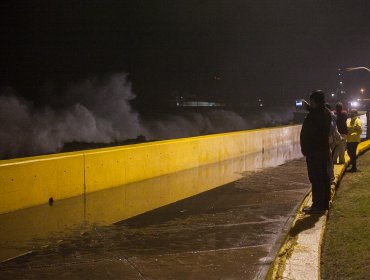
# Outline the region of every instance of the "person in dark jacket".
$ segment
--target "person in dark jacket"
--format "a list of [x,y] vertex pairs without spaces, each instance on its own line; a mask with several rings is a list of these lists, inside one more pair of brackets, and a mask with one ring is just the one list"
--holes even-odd
[[306,158],[307,167],[309,179],[312,185],[312,207],[304,208],[303,211],[310,214],[322,213],[329,208],[330,194],[330,175],[328,171],[328,164],[331,158],[329,143],[329,137],[332,118],[330,111],[325,106],[325,95],[323,91],[319,90],[315,90],[310,95],[310,100],[309,105],[307,108],[309,112],[303,123],[300,136],[301,148],[302,153]]
[[333,152],[333,162],[335,165],[338,161],[339,164],[344,164],[345,162],[345,158],[344,156],[346,148],[347,128],[347,124],[346,124],[348,116],[347,112],[343,109],[343,104],[339,101],[336,105],[336,122],[338,130],[341,135],[342,140],[337,142]]

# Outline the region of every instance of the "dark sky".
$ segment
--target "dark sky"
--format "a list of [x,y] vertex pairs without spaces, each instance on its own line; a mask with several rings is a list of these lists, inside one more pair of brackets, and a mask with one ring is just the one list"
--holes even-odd
[[[311,89],[320,88],[330,92],[337,88],[338,78],[336,69],[340,67],[361,66],[370,67],[370,0],[313,0],[309,1],[265,0],[177,0],[63,1],[4,1],[0,2],[1,24],[0,82],[2,86],[12,85],[21,95],[40,103],[44,98],[38,89],[50,84],[57,88],[65,83],[86,78],[91,75],[103,76],[118,72],[128,72],[135,93],[140,101],[166,100],[169,96],[177,94],[189,94],[226,100],[237,103],[250,101],[260,97],[271,100],[288,100],[306,96]],[[370,73],[358,71],[347,73],[344,78],[345,86],[348,92],[358,92],[361,87],[370,90]]]

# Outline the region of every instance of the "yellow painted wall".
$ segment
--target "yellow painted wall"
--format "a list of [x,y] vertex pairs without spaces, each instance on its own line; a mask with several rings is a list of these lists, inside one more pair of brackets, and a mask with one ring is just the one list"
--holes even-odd
[[0,262],[25,253],[32,248],[40,248],[56,240],[64,239],[66,232],[82,233],[98,225],[109,225],[132,217],[151,210],[232,182],[244,176],[245,172],[258,170],[280,164],[289,159],[300,157],[300,148],[298,143],[294,145],[282,145],[275,149],[271,149],[261,152],[249,154],[223,161],[177,172],[166,175],[128,184],[122,186],[58,201],[51,207],[45,204],[0,215]]
[[203,165],[221,161],[246,154],[254,153],[273,148],[286,144],[290,144],[299,142],[299,138],[300,126],[289,126],[276,128],[255,130],[221,134],[171,140],[112,148],[94,150],[85,152],[86,174],[86,192],[88,193],[147,179]]
[[[299,142],[300,125],[292,126],[227,133],[155,142],[61,154],[10,160],[0,161],[0,214],[36,205],[47,203],[49,196],[57,200],[119,186],[203,165],[217,162],[247,154],[258,153],[264,150],[272,149],[282,145],[291,145]],[[152,190],[145,189],[131,197],[145,197],[145,193],[151,194]],[[162,200],[174,202],[172,198],[167,197]]]
[[55,200],[64,199],[84,193],[84,159],[82,153],[67,153],[63,154],[45,156],[33,157],[21,159],[0,161],[0,213],[8,212],[28,207],[48,203],[50,196]]

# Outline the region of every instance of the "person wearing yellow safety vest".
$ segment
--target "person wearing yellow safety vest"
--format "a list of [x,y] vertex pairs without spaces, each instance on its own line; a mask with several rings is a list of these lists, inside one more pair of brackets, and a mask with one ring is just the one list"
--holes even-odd
[[360,137],[362,132],[362,125],[361,120],[357,117],[358,113],[356,109],[352,109],[350,112],[350,119],[347,120],[347,151],[350,158],[351,164],[352,166],[349,172],[357,172],[356,157],[356,155],[357,147],[360,141]]

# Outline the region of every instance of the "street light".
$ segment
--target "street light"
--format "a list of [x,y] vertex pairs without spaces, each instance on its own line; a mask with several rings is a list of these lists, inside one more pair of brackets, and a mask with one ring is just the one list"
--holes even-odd
[[348,67],[350,68],[346,68],[343,70],[348,71],[361,70],[365,70],[369,72],[370,72],[370,69],[366,67]]
[[[367,134],[366,138],[368,139],[370,136],[370,107],[368,104],[367,107]],[[346,68],[345,71],[363,70],[367,70],[365,71],[370,72],[370,69],[366,67],[349,67],[351,68]],[[364,93],[364,89],[361,89],[361,93],[363,94]]]

